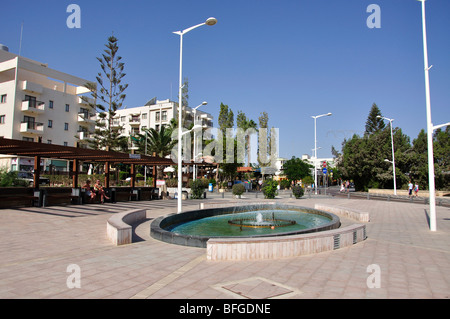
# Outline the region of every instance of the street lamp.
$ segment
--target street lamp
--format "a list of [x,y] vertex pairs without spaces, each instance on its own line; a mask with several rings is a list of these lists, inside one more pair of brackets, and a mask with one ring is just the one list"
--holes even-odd
[[425,77],[426,104],[427,124],[427,135],[428,157],[429,192],[430,220],[430,231],[436,231],[436,217],[435,194],[435,180],[434,167],[433,144],[433,131],[439,128],[450,125],[450,122],[445,124],[434,126],[433,125],[431,117],[430,94],[429,77],[429,71],[432,66],[428,66],[427,40],[426,31],[425,0],[417,0],[422,2],[422,16],[423,38],[424,63]]
[[[193,152],[194,156],[193,175],[193,180],[196,180],[196,166],[197,148],[196,134],[196,130],[194,130],[194,148]],[[198,108],[204,105],[205,105],[209,104],[205,101],[203,103],[194,108],[193,109],[194,121],[194,125],[196,122],[196,113]]]
[[317,196],[317,136],[316,131],[317,124],[316,126],[317,118],[318,118],[326,116],[330,116],[333,114],[331,113],[326,113],[328,114],[324,114],[316,116],[311,116],[314,120],[314,131],[315,145],[314,150],[315,152],[314,167],[315,189],[315,193]]
[[182,124],[182,87],[183,89],[182,80],[182,64],[183,42],[183,35],[194,29],[199,27],[205,25],[211,26],[216,24],[217,20],[213,17],[209,17],[205,22],[191,27],[181,31],[172,32],[180,36],[180,56],[179,79],[179,95],[178,118],[178,205],[177,212],[182,214],[182,201],[181,197],[182,187],[182,156],[181,158],[182,150],[181,146],[182,130],[181,126]]
[[394,119],[391,119],[378,115],[377,118],[381,118],[390,122],[391,141],[392,153],[393,174],[394,190],[394,195],[397,195],[396,186],[396,179],[395,164],[394,147],[393,132],[392,123]]

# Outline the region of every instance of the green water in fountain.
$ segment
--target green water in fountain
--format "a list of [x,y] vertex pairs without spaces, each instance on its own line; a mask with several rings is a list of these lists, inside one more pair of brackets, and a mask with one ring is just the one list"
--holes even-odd
[[[279,210],[259,210],[240,213],[228,214],[208,217],[184,223],[170,229],[171,232],[184,235],[217,237],[234,236],[251,236],[266,235],[290,232],[319,227],[330,222],[329,218],[321,215],[297,211]],[[256,222],[259,218],[257,214],[261,214],[264,220],[273,218],[273,216],[277,219],[291,220],[296,222],[295,224],[283,227],[274,227],[273,229],[269,227],[260,228],[246,227],[241,227],[229,225],[228,221],[238,219],[255,219]]]

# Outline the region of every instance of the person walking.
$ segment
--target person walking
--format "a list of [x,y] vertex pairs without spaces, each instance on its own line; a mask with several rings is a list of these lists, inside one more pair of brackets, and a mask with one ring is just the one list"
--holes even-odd
[[419,186],[417,182],[416,181],[414,188],[415,197],[417,197],[418,196]]
[[412,195],[413,185],[410,179],[408,186],[408,191],[409,197],[410,199]]

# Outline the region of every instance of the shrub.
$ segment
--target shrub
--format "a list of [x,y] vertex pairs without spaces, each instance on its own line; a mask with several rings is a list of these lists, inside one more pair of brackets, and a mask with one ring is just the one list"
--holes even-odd
[[266,199],[274,199],[277,194],[278,194],[277,190],[278,186],[278,182],[273,180],[266,180],[262,185],[262,190]]
[[178,185],[178,180],[175,178],[170,178],[172,179],[167,179],[166,182],[166,186],[169,187],[177,187]]
[[292,192],[296,199],[297,199],[303,196],[304,194],[304,190],[300,185],[296,185],[292,188]]
[[191,198],[194,199],[198,199],[202,198],[203,195],[205,190],[204,183],[202,180],[198,179],[190,182],[191,194]]
[[241,183],[237,184],[236,184],[232,186],[232,191],[233,195],[241,195],[245,192],[245,188],[243,184]]
[[280,189],[289,189],[290,185],[291,184],[289,180],[281,180],[280,183]]
[[5,187],[20,186],[24,186],[24,185],[23,181],[21,184],[21,180],[18,179],[18,173],[15,171],[9,171],[6,169],[2,168],[1,170],[0,168],[0,187]]
[[123,171],[119,171],[119,180],[125,180],[128,176],[128,172]]

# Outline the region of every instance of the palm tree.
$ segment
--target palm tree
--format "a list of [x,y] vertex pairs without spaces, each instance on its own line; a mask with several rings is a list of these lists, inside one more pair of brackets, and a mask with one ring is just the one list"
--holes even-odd
[[[177,144],[177,140],[172,140],[172,132],[173,130],[172,126],[161,126],[159,131],[153,128],[145,129],[145,134],[139,134],[140,138],[138,144],[140,154],[145,152],[145,141],[147,138],[147,153],[153,154],[154,153],[160,157],[165,157],[171,154],[172,150]],[[157,179],[161,179],[163,176],[163,166],[157,166]]]

